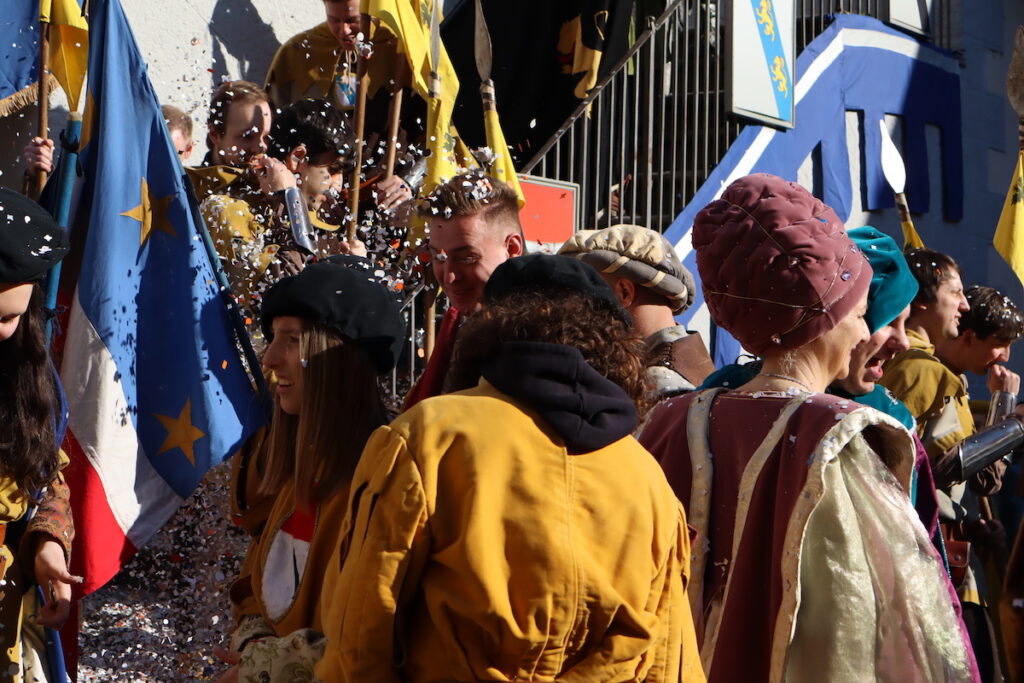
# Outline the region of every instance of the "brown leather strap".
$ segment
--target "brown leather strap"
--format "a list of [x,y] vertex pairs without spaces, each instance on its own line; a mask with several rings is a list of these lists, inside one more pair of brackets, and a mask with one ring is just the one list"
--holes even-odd
[[948,524],[940,522],[950,574],[950,578],[954,588],[959,589],[965,582],[969,565],[970,549],[971,544],[964,539],[963,530],[961,524]]
[[700,334],[696,333],[689,333],[684,337],[671,343],[671,361],[674,369],[681,375],[695,386],[699,386],[716,369]]

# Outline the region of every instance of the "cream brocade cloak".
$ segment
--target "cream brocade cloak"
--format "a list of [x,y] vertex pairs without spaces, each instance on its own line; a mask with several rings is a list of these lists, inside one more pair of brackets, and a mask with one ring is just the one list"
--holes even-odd
[[[781,567],[783,591],[771,644],[770,681],[972,681],[973,662],[967,652],[950,590],[937,555],[906,494],[915,456],[910,434],[894,420],[873,409],[858,406],[847,414],[836,413],[836,422],[819,442],[808,464],[807,477],[786,528]],[[719,389],[696,396],[687,415],[687,428],[693,474],[689,521],[703,539],[709,538],[710,497],[713,462],[708,446],[710,399]],[[789,418],[808,401],[804,393],[789,401],[742,473],[733,536],[732,563],[745,562],[741,538],[747,519],[759,512],[747,508],[765,462],[788,433]],[[701,655],[709,675],[723,612],[743,608],[729,602],[734,590],[731,573],[723,595],[704,610],[703,581],[709,545],[699,541],[693,545],[692,578],[687,590],[695,617],[706,612]],[[863,430],[874,426],[887,442],[880,459],[865,439]]]

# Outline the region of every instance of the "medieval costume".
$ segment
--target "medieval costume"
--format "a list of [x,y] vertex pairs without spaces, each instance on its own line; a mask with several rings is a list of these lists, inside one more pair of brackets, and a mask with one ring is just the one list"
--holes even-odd
[[355,61],[355,54],[347,55],[325,22],[313,28],[295,35],[285,42],[276,53],[267,74],[264,87],[275,106],[281,108],[305,98],[327,99],[344,111],[350,111],[355,105],[356,74],[352,66]]
[[[774,374],[795,385],[784,391],[708,390],[667,401],[654,410],[640,440],[658,458],[700,538],[694,545],[690,596],[704,667],[710,681],[855,680],[970,681],[976,676],[941,563],[907,496],[915,459],[914,442],[901,423],[847,399],[813,392],[800,379]],[[697,215],[693,235],[704,291],[713,319],[751,351],[776,364],[789,353],[828,353],[828,345],[800,349],[844,322],[865,295],[872,277],[871,267],[847,236],[835,213],[800,187],[769,175],[742,177]],[[822,387],[834,378],[820,378]]]
[[[296,431],[294,453],[275,451],[274,429],[283,417],[279,411],[268,440],[247,458],[248,468],[236,469],[235,493],[244,491],[252,507],[239,509],[248,528],[255,532],[238,579],[233,583],[230,593],[238,626],[232,636],[232,649],[241,652],[240,679],[244,681],[285,680],[297,671],[309,671],[319,652],[304,634],[321,631],[321,591],[345,516],[350,482],[345,477],[328,497],[307,496],[308,504],[298,495],[293,462],[283,468],[290,474],[269,499],[263,487],[254,486],[261,478],[255,473],[271,469],[271,459],[301,458],[300,448],[314,449],[300,440],[300,432]],[[298,275],[281,280],[269,290],[264,303],[261,322],[266,338],[273,339],[272,320],[287,315],[323,326],[340,336],[341,344],[333,349],[317,352],[321,357],[347,344],[360,347],[353,361],[371,365],[378,375],[393,368],[404,341],[404,326],[394,296],[374,277],[371,265],[365,260],[350,256],[345,265],[329,262],[311,264]],[[343,422],[340,427],[348,437],[357,418],[352,416],[350,401],[373,401],[373,395],[359,395],[347,402],[336,400],[321,406],[328,414],[307,416],[313,425],[321,421]],[[303,379],[304,391],[311,392],[316,379],[308,375]],[[378,421],[366,429],[363,438],[376,426],[386,421],[382,405]],[[316,452],[338,452],[329,442]],[[362,442],[347,449],[358,457]],[[305,396],[301,401],[302,411],[311,410]],[[351,367],[351,363],[344,368],[347,380]]]
[[[559,254],[571,256],[584,261],[609,278],[625,278],[657,297],[673,315],[680,315],[692,305],[695,293],[695,284],[692,274],[683,266],[672,245],[659,233],[640,226],[622,224],[599,230],[586,230],[575,233],[559,250]],[[644,341],[647,358],[646,382],[651,400],[655,402],[691,391],[715,369],[700,334],[688,331],[680,325],[670,325],[647,335]]]
[[[967,538],[965,526],[979,517],[976,495],[990,495],[1000,490],[1006,462],[1001,458],[964,478],[964,450],[957,447],[975,434],[974,418],[971,412],[966,377],[955,372],[936,355],[934,345],[912,330],[908,330],[911,347],[887,363],[881,382],[903,401],[916,419],[918,433],[930,459],[938,488],[939,513],[950,574],[971,629],[973,645],[983,669],[995,671],[998,666],[994,634],[985,611],[984,589],[980,584],[983,572]],[[1009,419],[1008,424],[1021,424]]]
[[[703,544],[696,544],[689,593],[706,671],[712,681],[757,680],[971,680],[971,665],[940,562],[906,497],[914,456],[913,443],[903,427],[879,413],[843,399],[822,394],[762,395],[711,390],[671,401],[657,408],[640,439],[662,464]],[[884,464],[879,455],[893,458]]]

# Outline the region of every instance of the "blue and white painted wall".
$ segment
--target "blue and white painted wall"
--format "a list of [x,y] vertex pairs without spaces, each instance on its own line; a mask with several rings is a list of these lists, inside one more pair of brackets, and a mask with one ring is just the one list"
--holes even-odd
[[[747,126],[707,182],[665,233],[690,269],[697,273],[689,237],[694,215],[734,179],[753,172],[769,172],[802,183],[834,208],[850,227],[870,224],[903,241],[892,194],[880,172],[878,120],[885,120],[907,164],[907,194],[916,225],[927,246],[953,255],[963,266],[965,283],[994,285],[1024,306],[1024,288],[990,243],[1016,161],[1017,145],[1016,117],[1005,96],[1004,84],[1016,26],[1024,21],[1024,3],[1009,1],[1002,3],[971,3],[970,11],[956,12],[954,27],[956,54],[937,49],[869,18],[843,14],[796,59],[796,127],[785,131],[754,125]],[[702,297],[682,319],[692,328],[707,332],[711,325]],[[716,362],[732,362],[740,349],[733,340],[719,330]],[[1024,370],[1023,349],[1009,363],[1018,371]]]

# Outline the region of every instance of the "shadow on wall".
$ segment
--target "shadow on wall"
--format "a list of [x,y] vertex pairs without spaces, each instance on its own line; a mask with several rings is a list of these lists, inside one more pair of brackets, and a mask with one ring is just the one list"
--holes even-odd
[[212,41],[211,92],[221,83],[229,72],[227,55],[238,61],[238,77],[262,85],[271,60],[281,44],[278,40],[270,24],[264,21],[251,0],[217,0],[210,20],[209,27]]
[[[25,107],[19,111],[5,117],[0,117],[0,187],[4,187],[20,192],[22,188],[25,168],[22,161],[22,150],[31,138],[38,135],[38,107],[34,104]],[[64,106],[51,106],[49,110],[49,136],[57,141],[65,126],[68,112]]]

